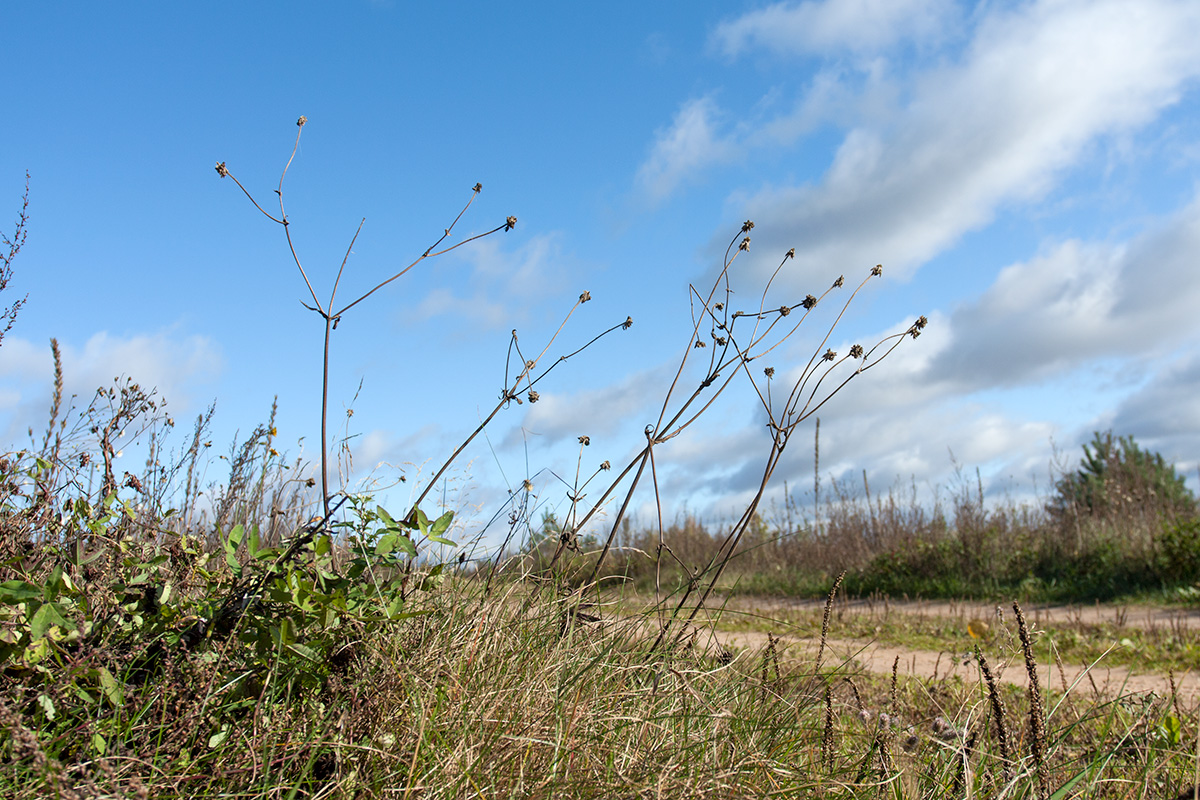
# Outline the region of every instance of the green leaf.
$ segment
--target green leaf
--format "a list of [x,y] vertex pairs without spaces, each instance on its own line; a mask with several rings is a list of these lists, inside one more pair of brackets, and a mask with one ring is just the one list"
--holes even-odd
[[380,519],[384,521],[386,527],[393,528],[397,528],[401,527],[382,506],[377,506],[376,512]]
[[40,598],[44,595],[42,587],[21,580],[11,580],[0,584],[0,602],[13,604],[36,598]]
[[56,625],[65,629],[71,627],[70,623],[64,618],[58,603],[50,602],[41,605],[30,620],[30,634],[32,639],[36,640],[45,637],[49,629]]
[[438,537],[448,529],[453,520],[453,511],[447,511],[433,523],[429,530],[429,535],[432,540],[439,541],[434,537]]
[[51,699],[45,694],[38,695],[37,701],[43,712],[48,720],[51,721],[55,720],[56,711],[55,707]]
[[106,668],[101,667],[97,670],[100,683],[105,695],[109,701],[114,707],[119,708],[123,706],[123,689],[121,685]]
[[92,746],[97,753],[102,756],[105,754],[107,746],[107,742],[104,736],[99,733],[93,733],[92,738]]
[[319,654],[311,648],[305,645],[297,643],[286,645],[289,649],[307,659],[315,662],[320,660]]
[[209,748],[214,749],[222,745],[228,738],[230,731],[229,724],[221,725],[221,729],[216,733],[209,737],[208,742]]
[[410,556],[415,558],[417,554],[416,546],[410,538],[404,535],[398,535],[396,538],[396,546]]
[[432,534],[428,536],[428,540],[437,543],[454,547],[458,547],[457,546],[456,542],[442,537],[433,535]]

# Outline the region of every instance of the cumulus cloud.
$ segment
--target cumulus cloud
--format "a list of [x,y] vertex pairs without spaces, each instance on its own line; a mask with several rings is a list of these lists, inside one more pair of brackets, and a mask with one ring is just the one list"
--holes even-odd
[[727,56],[735,57],[750,51],[765,49],[782,55],[827,54],[845,52],[865,53],[881,50],[905,39],[927,40],[940,38],[948,21],[956,17],[956,7],[952,0],[824,0],[824,2],[776,3],[720,24],[712,34],[712,45]]
[[566,287],[564,263],[573,261],[564,251],[558,234],[540,234],[531,237],[514,250],[506,247],[507,242],[495,236],[483,239],[456,253],[469,264],[470,276],[451,288],[442,287],[429,290],[409,316],[418,321],[451,314],[457,319],[485,329],[504,328],[522,320],[532,300],[537,300],[561,291]]
[[1192,44],[1200,33],[1200,8],[1191,3],[1041,2],[984,14],[959,62],[915,72],[906,108],[884,124],[862,126],[848,132],[820,184],[768,188],[749,198],[744,204],[763,232],[761,238],[771,251],[797,245],[797,263],[852,265],[883,261],[895,272],[910,276],[921,264],[954,244],[963,234],[988,224],[1003,204],[1037,199],[1101,136],[1124,133],[1144,125],[1177,100],[1200,73],[1200,52]]
[[637,172],[636,183],[645,196],[653,202],[661,201],[673,192],[680,184],[695,177],[705,169],[728,161],[735,157],[736,149],[732,140],[717,133],[719,112],[715,102],[710,96],[688,100],[677,113],[671,125],[657,133],[650,155]]
[[[168,331],[122,337],[100,332],[93,335],[81,346],[60,340],[65,396],[77,395],[82,405],[87,405],[98,388],[111,386],[115,377],[128,377],[147,388],[157,388],[159,396],[169,400],[169,410],[184,410],[194,403],[199,387],[216,379],[222,367],[221,351],[213,340],[202,336],[180,336]],[[50,347],[9,335],[0,349],[0,410],[5,412],[10,421],[3,433],[5,442],[15,443],[24,437],[28,428],[38,430],[45,425],[53,391],[53,363]]]
[[985,294],[955,310],[949,321],[954,337],[953,347],[944,348],[926,367],[928,380],[963,390],[1015,385],[1057,375],[1095,358],[1144,355],[1159,352],[1200,329],[1195,309],[1200,306],[1200,274],[1195,267],[1195,253],[1200,251],[1200,197],[1165,222],[1128,242],[1104,243],[1063,242],[1031,260],[1006,267]]

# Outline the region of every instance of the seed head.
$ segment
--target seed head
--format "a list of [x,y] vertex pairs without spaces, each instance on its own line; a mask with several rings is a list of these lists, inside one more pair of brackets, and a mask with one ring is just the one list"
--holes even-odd
[[813,308],[818,302],[816,297],[810,294],[804,298],[801,304],[806,310]]
[[752,221],[748,220],[743,223],[742,229],[741,229],[743,233],[748,232],[754,228],[756,224]]
[[839,288],[844,285],[844,276],[838,276],[840,277],[833,282],[833,287]]
[[605,459],[600,466],[600,470],[607,471],[611,469],[611,465],[609,461]]
[[540,398],[538,392],[534,390],[530,390],[528,393],[527,398],[530,403],[536,403]]
[[827,349],[827,351],[823,354],[822,359],[824,361],[831,361],[835,360],[837,356],[836,352],[831,349]]
[[[514,229],[517,222],[517,217],[509,215],[506,220],[505,230],[506,232],[510,230]],[[481,185],[477,184],[477,187],[481,188]]]
[[785,257],[789,259],[794,259],[795,255],[795,248],[790,248],[788,252],[786,253]]
[[523,481],[523,489],[527,492],[533,492],[533,484],[528,478]]
[[301,115],[297,121],[297,126],[302,128],[307,122],[307,116]]
[[482,184],[477,182],[472,188],[473,192],[477,193],[481,192],[482,188]]
[[790,307],[786,305],[780,306],[779,312],[781,316],[785,317],[789,315],[791,311]]
[[739,245],[739,250],[748,251],[749,246],[750,242],[750,237],[745,237]]
[[719,302],[714,305],[714,309],[717,311],[720,311],[724,309],[724,303],[720,302]]
[[226,163],[222,161],[217,163],[215,168],[218,175],[222,178],[227,177],[229,173],[226,167]]
[[877,265],[871,269],[871,276],[880,276],[882,273],[882,265]]
[[702,348],[706,347],[706,343],[703,340],[697,339],[694,345],[695,348]]
[[591,300],[591,296],[589,291],[584,291],[579,297],[579,301],[581,304],[587,302]]
[[775,367],[767,367],[763,370],[765,375],[768,379],[773,377],[775,373]]
[[631,316],[627,316],[626,321],[621,325],[622,329],[627,330],[633,325],[633,321]]
[[585,446],[590,445],[590,437],[586,435],[578,437],[579,443]]
[[727,344],[727,339],[722,336],[716,336],[715,339],[717,345],[723,347]]
[[849,353],[852,359],[856,359],[860,358],[864,355],[864,350],[862,346],[858,344],[854,344],[850,349]]

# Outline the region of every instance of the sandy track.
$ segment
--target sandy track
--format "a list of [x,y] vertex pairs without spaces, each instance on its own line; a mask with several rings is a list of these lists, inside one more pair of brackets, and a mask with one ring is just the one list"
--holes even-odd
[[[849,668],[885,675],[892,672],[893,663],[899,657],[899,674],[935,679],[957,676],[967,683],[980,680],[979,669],[970,654],[921,650],[862,640],[830,639],[823,662],[826,666],[842,664]],[[1169,696],[1170,688],[1168,675],[1134,673],[1122,667],[1106,667],[1102,662],[1087,669],[1082,665],[1064,664],[1061,673],[1055,664],[1039,664],[1039,681],[1042,688],[1063,689],[1063,679],[1072,692],[1098,693],[1109,698],[1125,694],[1152,692]],[[768,645],[767,633],[714,631],[713,635],[723,646],[757,651]],[[817,639],[784,636],[778,636],[781,658],[790,655],[814,659],[819,643]],[[1026,687],[1029,680],[1022,661],[1012,663],[988,661],[994,677],[1005,683]],[[1179,698],[1191,702],[1200,700],[1200,674],[1191,672],[1174,676]]]
[[[924,650],[860,639],[830,639],[823,663],[840,664],[878,674],[889,674],[898,656],[900,674],[935,679],[957,676],[970,683],[980,679],[979,669],[969,653]],[[1187,631],[1200,628],[1200,610],[1136,605],[1094,605],[1030,606],[1022,608],[1032,627],[1063,626],[1084,628],[1106,626],[1115,631],[1126,629]],[[1054,663],[1039,664],[1039,682],[1043,688],[1064,689],[1064,684],[1074,692],[1098,692],[1107,697],[1133,693],[1153,692],[1167,696],[1170,692],[1169,675],[1106,665],[1103,660],[1092,665],[1064,663],[1061,671]],[[970,601],[928,601],[838,600],[832,630],[837,631],[837,618],[844,615],[882,619],[898,615],[957,621],[965,628],[969,620],[1013,620],[1012,606]],[[728,601],[727,610],[751,612],[757,616],[823,611],[823,600],[737,597]],[[716,630],[713,634],[721,645],[755,651],[768,645],[765,632]],[[1025,687],[1028,681],[1023,661],[992,661],[985,648],[993,674],[1002,682]],[[1200,663],[1196,669],[1174,675],[1178,697],[1191,702],[1200,701]],[[816,638],[784,635],[777,637],[784,649],[797,657],[814,658],[819,643]]]

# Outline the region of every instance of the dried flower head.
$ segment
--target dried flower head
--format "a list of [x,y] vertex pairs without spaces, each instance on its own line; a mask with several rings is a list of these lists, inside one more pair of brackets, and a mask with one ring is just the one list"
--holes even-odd
[[579,303],[585,303],[591,300],[591,296],[589,291],[583,291],[579,297]]
[[727,339],[722,336],[714,336],[717,345],[724,347],[727,343]]
[[909,330],[908,332],[912,337],[914,339],[918,337],[923,329],[927,326],[928,322],[927,318],[922,314]]
[[315,486],[316,482],[315,479],[310,477],[311,478],[306,479],[305,484],[306,488],[311,488]]
[[795,248],[790,248],[784,256],[789,259],[794,259],[795,255]]
[[878,276],[882,275],[882,265],[877,265],[871,269],[871,276]]
[[610,461],[606,460],[601,463],[600,468],[603,471],[607,471],[611,469]]
[[478,182],[471,188],[473,192],[477,193],[481,192],[482,188],[482,184]]
[[747,251],[750,243],[750,237],[745,237],[739,245],[739,250]]
[[631,316],[627,316],[626,321],[621,325],[622,329],[627,330],[633,325],[633,321]]
[[224,161],[217,163],[215,168],[218,174],[222,178],[227,177],[229,174]]
[[694,345],[695,348],[702,348],[706,347],[706,343],[703,340],[697,339]]
[[527,492],[533,492],[533,486],[532,482],[528,479],[523,479],[523,489]]
[[842,287],[844,284],[844,275],[840,275],[833,283],[833,287],[838,288]]
[[143,488],[141,482],[138,477],[128,472],[124,472],[124,485],[129,488],[131,488],[138,492],[143,492]]
[[787,306],[788,305],[784,305],[779,308],[779,313],[784,317],[788,316],[791,312],[791,307]]
[[531,389],[528,393],[527,398],[530,403],[536,403],[541,398],[537,391]]
[[864,348],[858,344],[854,344],[850,349],[849,353],[851,358],[856,359],[861,358],[864,353]]
[[509,215],[506,220],[505,230],[506,232],[510,230],[514,229],[517,222],[517,217]]
[[590,437],[586,435],[578,437],[579,443],[585,446],[590,445]]
[[303,127],[306,123],[308,118],[304,115],[301,115],[297,121],[297,127]]
[[532,371],[536,366],[536,362],[532,360],[528,360],[525,364],[526,371]]
[[818,302],[816,297],[810,294],[804,298],[801,304],[806,310],[813,308]]
[[714,304],[714,308],[716,311],[720,311],[724,309],[724,303],[720,302]]
[[772,378],[775,373],[775,367],[767,367],[764,369],[764,373],[767,378]]
[[831,361],[835,360],[837,356],[836,352],[831,349],[827,349],[823,355],[821,360],[827,361]]
[[748,232],[755,227],[755,222],[748,220],[743,223],[742,229],[741,229],[743,233]]

